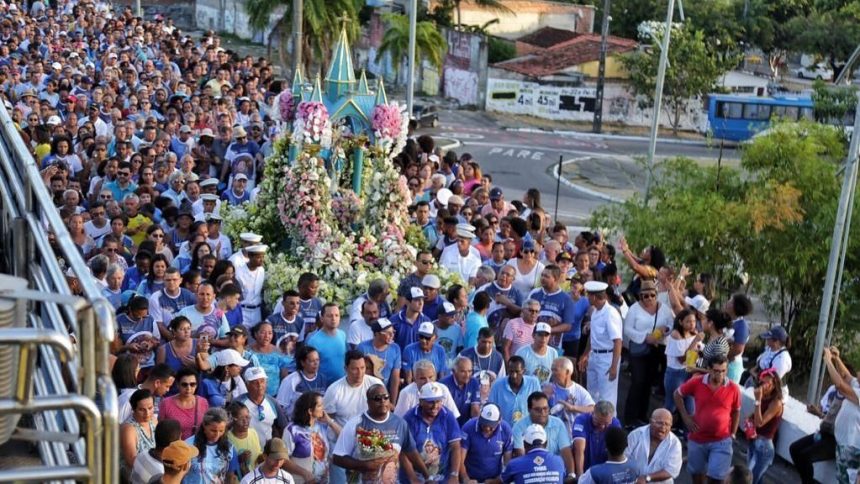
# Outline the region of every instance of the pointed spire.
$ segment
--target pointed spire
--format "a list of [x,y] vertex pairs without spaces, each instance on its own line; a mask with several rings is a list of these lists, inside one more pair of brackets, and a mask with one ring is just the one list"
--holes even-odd
[[340,19],[342,22],[340,34],[333,50],[331,63],[328,70],[325,78],[326,86],[326,92],[329,100],[333,102],[351,89],[355,83],[355,79],[352,61],[350,45],[349,45],[346,26],[351,20],[345,11]]
[[310,98],[310,102],[323,102],[320,75],[318,74],[315,79],[313,91]]
[[360,78],[358,82],[357,94],[362,95],[366,95],[370,94],[368,83],[366,76],[366,73],[364,69],[362,69]]
[[387,97],[384,86],[384,82],[382,77],[378,77],[377,84],[377,92],[375,101],[375,105],[382,105],[388,103]]
[[294,97],[296,96],[301,97],[302,93],[302,88],[304,81],[301,73],[301,69],[299,66],[294,73],[292,84],[292,93]]

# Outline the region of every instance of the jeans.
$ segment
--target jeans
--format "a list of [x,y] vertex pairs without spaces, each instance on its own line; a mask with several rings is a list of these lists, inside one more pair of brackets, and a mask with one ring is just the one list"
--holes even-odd
[[774,446],[772,440],[764,437],[759,437],[752,441],[748,453],[748,466],[752,474],[752,484],[760,484],[763,480],[766,472],[773,462],[775,454]]
[[721,481],[725,480],[729,475],[731,471],[733,450],[732,443],[732,438],[729,437],[720,441],[705,443],[698,443],[692,440],[688,441],[688,459],[687,464],[688,472],[694,476],[698,475],[707,477],[714,480]]
[[[675,412],[676,408],[674,400],[674,393],[683,383],[689,379],[691,375],[684,369],[675,369],[667,367],[664,378],[665,398],[664,404],[665,408],[671,412]],[[693,411],[692,399],[686,396],[685,401],[685,406],[689,414]]]
[[814,477],[814,462],[831,460],[835,459],[836,447],[835,437],[830,433],[823,433],[819,431],[801,438],[790,445],[790,455],[796,469],[801,479],[801,484],[816,484]]

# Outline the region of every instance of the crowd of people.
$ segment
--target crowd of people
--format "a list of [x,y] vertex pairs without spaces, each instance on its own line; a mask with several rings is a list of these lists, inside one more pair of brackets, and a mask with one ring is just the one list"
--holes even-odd
[[[411,136],[395,161],[413,197],[409,215],[430,246],[414,255],[414,271],[393,288],[380,278],[346,308],[318,298],[319,276],[307,272],[270,307],[265,292],[267,241],[250,232],[233,241],[221,232],[220,206],[253,202],[278,126],[271,117],[272,100],[284,86],[267,62],[223,49],[214,33],[193,39],[159,16],[149,22],[95,0],[31,1],[27,4],[0,2],[0,82],[6,107],[38,164],[73,240],[118,316],[112,372],[121,403],[120,458],[123,482],[212,483],[574,482],[619,483],[671,482],[681,474],[684,449],[694,482],[760,482],[774,459],[773,441],[780,424],[791,360],[787,330],[776,325],[764,334],[765,348],[748,370],[743,367],[752,304],[746,295],[734,294],[718,309],[714,277],[671,266],[656,245],[635,253],[623,238],[613,245],[597,232],[570,233],[541,206],[541,192],[530,188],[521,200],[510,200],[470,154],[442,153],[429,135]],[[825,354],[833,386],[822,402],[822,431],[795,443],[791,453],[804,483],[813,482],[811,462],[836,457],[840,482],[852,482],[860,464],[860,387],[835,348]],[[749,440],[748,466],[733,464],[733,439],[741,430]],[[753,413],[741,415],[741,380],[755,389]],[[617,419],[620,371],[631,373],[621,420]],[[464,284],[442,287],[438,267],[460,274]],[[624,285],[620,268],[634,275]],[[70,288],[81,290],[70,273]],[[661,406],[651,394],[664,395]]]

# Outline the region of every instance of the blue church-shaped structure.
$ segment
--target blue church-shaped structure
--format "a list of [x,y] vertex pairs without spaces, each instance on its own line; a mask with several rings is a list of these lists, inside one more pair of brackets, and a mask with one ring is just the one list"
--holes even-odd
[[295,72],[292,84],[292,93],[296,104],[303,101],[322,102],[325,106],[333,126],[341,124],[354,134],[363,134],[372,139],[371,117],[375,106],[388,103],[382,79],[378,79],[376,92],[371,91],[364,71],[362,70],[360,78],[356,79],[353,67],[352,57],[345,24],[344,24],[333,50],[332,59],[323,82],[317,77],[311,89],[304,89],[305,82],[299,70]]

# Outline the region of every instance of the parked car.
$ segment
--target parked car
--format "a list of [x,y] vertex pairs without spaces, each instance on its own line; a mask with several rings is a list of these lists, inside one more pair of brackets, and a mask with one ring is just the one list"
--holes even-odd
[[803,79],[810,79],[833,80],[833,70],[826,66],[821,64],[816,64],[797,68],[794,72],[797,77]]
[[435,105],[413,105],[413,118],[417,120],[420,126],[425,127],[431,127],[435,128],[439,125],[438,110]]

